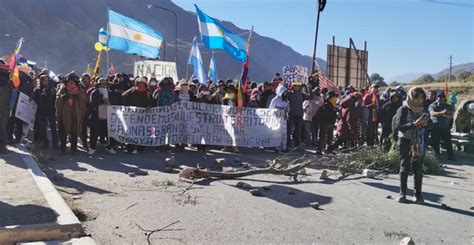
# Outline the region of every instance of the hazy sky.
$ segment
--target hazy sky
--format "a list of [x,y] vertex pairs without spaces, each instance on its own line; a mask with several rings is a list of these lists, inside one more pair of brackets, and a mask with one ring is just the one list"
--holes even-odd
[[[470,0],[337,0],[328,0],[325,10],[321,13],[318,43],[317,56],[326,60],[327,44],[332,43],[332,36],[336,36],[336,45],[348,47],[349,37],[353,38],[357,47],[362,49],[364,41],[368,41],[369,59],[369,73],[376,72],[387,78],[405,73],[416,72],[435,73],[449,66],[449,55],[454,55],[453,64],[459,64],[474,61],[474,1]],[[185,9],[194,11],[194,2],[210,16],[220,19],[230,21],[244,29],[250,29],[254,24],[254,30],[261,35],[277,39],[288,45],[301,54],[312,56],[315,25],[317,0],[171,0]],[[461,5],[452,5],[432,2],[449,2]],[[252,48],[259,48],[257,44]]]

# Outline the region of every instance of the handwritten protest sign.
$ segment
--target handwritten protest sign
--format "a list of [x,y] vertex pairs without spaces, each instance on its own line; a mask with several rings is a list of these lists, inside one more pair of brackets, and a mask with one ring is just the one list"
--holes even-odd
[[150,78],[154,75],[158,81],[165,77],[172,77],[175,82],[178,81],[178,77],[177,72],[176,63],[172,62],[156,61],[138,61],[134,63],[134,76],[146,76]]
[[119,106],[108,106],[108,135],[120,142],[145,146],[155,146],[180,143],[228,146],[261,147],[277,147],[287,143],[283,142],[286,131],[282,130],[286,123],[283,110],[274,109],[240,108],[227,106],[190,102],[180,102],[168,106],[156,107],[148,109],[144,108]]
[[287,66],[283,66],[283,80],[286,82],[290,83],[297,82],[306,83],[308,80],[308,70],[306,67],[297,65],[291,65]]
[[15,116],[17,118],[28,124],[29,126],[33,126],[34,124],[37,107],[37,104],[25,94],[21,92],[20,92],[16,107]]

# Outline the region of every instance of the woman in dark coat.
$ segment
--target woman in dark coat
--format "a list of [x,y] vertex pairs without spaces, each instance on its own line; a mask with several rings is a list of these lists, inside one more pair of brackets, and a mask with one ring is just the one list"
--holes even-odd
[[109,98],[109,94],[111,94],[109,90],[110,85],[105,78],[100,78],[95,85],[95,89],[91,92],[90,99],[90,114],[89,119],[91,132],[90,139],[90,149],[88,154],[92,155],[95,154],[96,150],[97,141],[99,137],[108,139],[107,151],[111,154],[116,154],[116,152],[113,148],[116,142],[112,139],[108,138],[107,123],[107,106],[111,104]]
[[38,104],[35,120],[37,127],[39,139],[42,143],[42,148],[46,150],[49,146],[49,141],[47,135],[47,128],[48,122],[51,130],[52,145],[55,150],[58,146],[58,137],[56,121],[55,110],[56,89],[50,85],[50,83],[48,75],[41,75],[38,83],[33,93],[33,100]]

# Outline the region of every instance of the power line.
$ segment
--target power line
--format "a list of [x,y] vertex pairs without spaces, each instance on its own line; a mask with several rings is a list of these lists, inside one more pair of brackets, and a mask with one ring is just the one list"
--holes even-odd
[[462,3],[451,2],[435,0],[423,0],[426,2],[438,4],[451,5],[455,6],[468,7],[474,7],[474,4]]

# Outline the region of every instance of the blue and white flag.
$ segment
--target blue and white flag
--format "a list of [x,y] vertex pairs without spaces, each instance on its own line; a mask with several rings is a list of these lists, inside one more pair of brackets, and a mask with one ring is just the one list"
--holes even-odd
[[194,72],[193,76],[198,79],[200,83],[205,84],[206,82],[206,77],[205,73],[202,59],[201,54],[199,50],[197,39],[195,36],[193,40],[193,45],[191,50],[190,57],[188,63],[189,64],[193,65]]
[[209,69],[208,76],[213,82],[217,82],[219,80],[218,77],[217,68],[216,63],[214,57],[214,52],[212,52],[212,56],[211,57]]
[[108,48],[142,56],[155,59],[158,57],[163,38],[162,35],[147,25],[138,21],[108,9],[108,40],[107,44]]
[[209,16],[200,10],[197,5],[195,5],[201,36],[202,41],[206,47],[206,48],[211,49],[224,50],[231,56],[235,59],[241,62],[245,62],[247,58],[246,49],[247,44],[244,40],[227,29],[217,20]]

